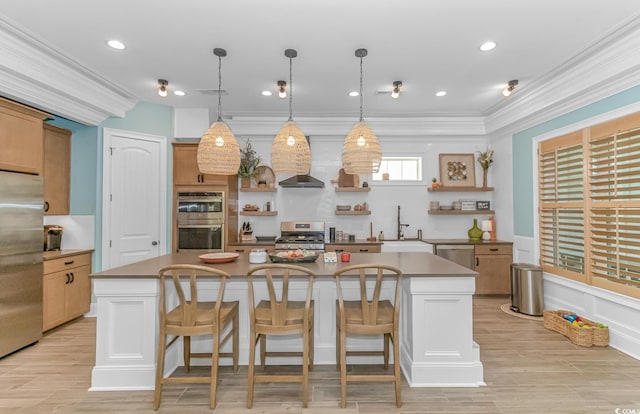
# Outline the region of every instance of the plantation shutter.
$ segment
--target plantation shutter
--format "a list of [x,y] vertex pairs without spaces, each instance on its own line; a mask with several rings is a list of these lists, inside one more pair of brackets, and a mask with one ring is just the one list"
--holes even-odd
[[539,147],[539,188],[540,206],[539,217],[541,266],[543,270],[570,277],[579,280],[584,280],[585,252],[584,187],[584,157],[581,133],[574,133],[557,139],[541,143]]
[[592,201],[590,216],[592,232],[592,271],[593,277],[624,285],[640,287],[640,128],[603,137],[593,138],[590,143],[590,194]]

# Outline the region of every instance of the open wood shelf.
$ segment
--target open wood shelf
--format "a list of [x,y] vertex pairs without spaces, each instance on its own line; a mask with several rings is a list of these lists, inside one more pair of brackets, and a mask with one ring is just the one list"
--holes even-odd
[[369,187],[335,187],[335,192],[370,192],[371,188]]
[[241,211],[240,210],[239,215],[246,216],[275,216],[277,215],[277,211]]
[[338,215],[370,215],[372,211],[368,210],[366,211],[335,211],[335,214]]
[[428,215],[493,215],[496,213],[492,210],[428,210]]
[[240,188],[239,191],[242,192],[276,192],[277,190],[277,188],[264,188],[253,187],[249,188]]
[[493,191],[495,187],[440,187],[434,188],[429,186],[427,189],[428,192],[486,192]]

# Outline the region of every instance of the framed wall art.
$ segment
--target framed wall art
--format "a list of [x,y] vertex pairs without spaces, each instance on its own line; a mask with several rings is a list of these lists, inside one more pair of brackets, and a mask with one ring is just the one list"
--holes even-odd
[[475,160],[473,152],[468,154],[439,154],[440,176],[441,183],[446,187],[475,187]]

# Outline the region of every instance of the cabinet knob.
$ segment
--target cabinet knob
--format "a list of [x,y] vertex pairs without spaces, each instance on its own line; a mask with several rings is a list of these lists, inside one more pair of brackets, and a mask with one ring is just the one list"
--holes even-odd
[[46,200],[44,203],[44,212],[48,212],[49,210],[49,204]]
[[71,261],[65,261],[64,264],[66,265],[70,265],[74,263],[74,260],[69,260]]
[[496,248],[491,248],[488,250],[493,251],[497,251],[500,249]]
[[479,266],[479,259],[480,258],[476,257],[476,266]]
[[70,273],[71,279],[69,283],[73,283],[75,278],[73,272]]
[[71,279],[70,278],[70,274],[68,273],[66,273],[66,279],[65,284],[69,284]]
[[152,244],[154,246],[158,245],[158,242],[156,241],[152,241],[151,245]]

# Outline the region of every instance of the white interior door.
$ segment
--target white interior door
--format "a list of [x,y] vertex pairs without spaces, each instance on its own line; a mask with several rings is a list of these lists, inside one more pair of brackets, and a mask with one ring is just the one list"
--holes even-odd
[[103,240],[103,269],[120,266],[158,256],[162,252],[166,251],[166,138],[127,131],[104,129],[104,137]]

